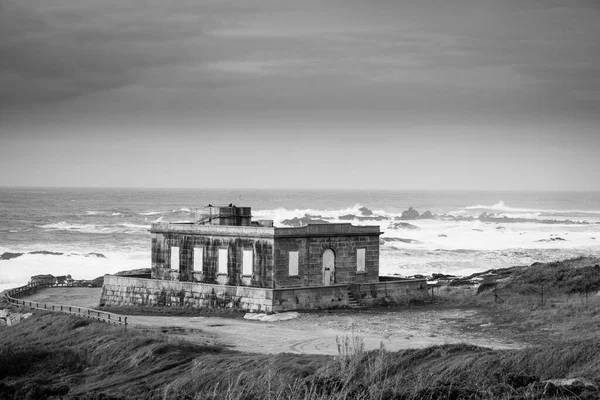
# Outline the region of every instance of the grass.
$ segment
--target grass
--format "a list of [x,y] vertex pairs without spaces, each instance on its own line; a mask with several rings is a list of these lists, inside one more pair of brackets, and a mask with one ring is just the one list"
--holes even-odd
[[[183,341],[170,339],[163,335],[123,328],[71,316],[36,312],[33,317],[12,328],[0,327],[0,398],[45,398],[53,396],[66,399],[313,399],[543,399],[544,379],[582,377],[600,384],[600,338],[596,337],[550,344],[518,350],[494,350],[462,344],[437,346],[421,349],[389,352],[382,348],[366,352],[360,337],[353,335],[338,338],[338,356],[295,355],[291,354],[265,355],[239,353],[212,346],[199,346]],[[579,390],[574,398],[597,398],[599,393]],[[569,398],[567,393],[559,393],[557,398]]]
[[[213,346],[201,346],[155,333],[110,325],[66,315],[34,312],[34,316],[11,328],[0,326],[0,399],[28,399],[47,398],[76,399],[217,399],[238,400],[261,399],[301,399],[305,400],[344,399],[402,400],[423,399],[598,399],[600,392],[592,388],[574,387],[566,389],[545,383],[547,379],[584,378],[600,386],[600,297],[569,290],[572,286],[552,283],[565,264],[550,265],[543,278],[522,274],[501,282],[496,288],[504,301],[498,303],[492,291],[477,292],[475,287],[464,286],[442,287],[436,295],[437,301],[444,305],[475,307],[492,322],[492,328],[504,331],[508,337],[531,341],[532,346],[518,350],[495,350],[464,344],[446,345],[393,352],[381,348],[366,352],[361,338],[353,334],[337,338],[338,356],[326,356],[286,354],[269,355],[240,353]],[[543,302],[538,293],[523,293],[521,285],[537,279],[546,282],[546,297]],[[585,272],[590,260],[577,260],[569,266]],[[567,274],[574,278],[582,274]]]

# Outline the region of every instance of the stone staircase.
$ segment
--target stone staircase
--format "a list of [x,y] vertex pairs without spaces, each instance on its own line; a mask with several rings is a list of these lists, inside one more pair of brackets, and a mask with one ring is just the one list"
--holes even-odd
[[361,304],[358,301],[353,295],[351,291],[348,288],[348,307],[351,308],[361,308]]

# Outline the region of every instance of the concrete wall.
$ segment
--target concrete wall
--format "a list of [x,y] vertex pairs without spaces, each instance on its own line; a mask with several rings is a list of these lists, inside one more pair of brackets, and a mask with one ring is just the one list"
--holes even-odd
[[[260,287],[273,287],[273,228],[266,228],[218,226],[193,226],[189,224],[154,224],[151,229],[152,235],[152,279],[174,280],[229,285]],[[243,250],[253,250],[253,270],[251,275],[242,275]],[[219,249],[228,248],[227,274],[218,274],[218,257]],[[171,249],[174,245],[180,249],[179,266],[170,266]],[[194,265],[194,248],[203,248],[203,265],[201,269]]]
[[350,291],[357,301],[362,305],[368,306],[382,304],[403,304],[407,303],[411,300],[418,299],[424,300],[428,298],[427,280],[397,280],[375,283],[359,283],[350,285]]
[[174,281],[122,277],[107,275],[104,278],[104,284],[101,296],[100,305],[120,306],[158,306],[209,308],[236,308],[250,311],[273,312],[272,289],[237,286],[231,286]]

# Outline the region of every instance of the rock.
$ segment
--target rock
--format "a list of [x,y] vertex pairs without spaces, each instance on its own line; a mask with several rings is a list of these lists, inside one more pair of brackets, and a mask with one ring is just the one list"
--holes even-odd
[[551,237],[547,239],[542,239],[534,241],[536,242],[549,242],[562,241],[566,241],[566,239],[557,236],[555,237]]
[[483,230],[481,229],[475,228],[471,230],[474,230],[472,231],[483,232]]
[[101,253],[89,252],[91,253],[84,254],[85,257],[89,257],[93,256],[99,258],[106,258],[106,256]]
[[419,230],[421,229],[417,226],[404,222],[397,222],[395,223],[393,222],[388,225],[387,229],[398,229],[415,230]]
[[438,237],[447,237],[447,235],[445,234],[439,234]]
[[310,224],[328,224],[329,222],[318,218],[314,218],[306,215],[305,216],[301,218],[295,217],[292,219],[283,220],[281,223],[284,225],[292,226],[293,227],[297,227],[304,226]]
[[400,217],[401,220],[415,220],[419,218],[419,212],[414,209],[411,207],[409,207],[409,209],[401,213],[403,214]]
[[393,242],[401,242],[411,244],[420,244],[424,243],[420,241],[415,239],[401,238],[383,238],[380,240],[384,242],[382,243]]
[[19,257],[20,256],[24,254],[25,253],[20,253],[4,252],[4,253],[0,255],[0,260],[8,260]]
[[350,214],[346,214],[339,217],[340,220],[357,220],[361,221],[368,220],[372,221],[375,220],[375,221],[388,220],[389,218],[390,217],[382,216],[374,215],[374,214],[370,216],[358,216]]
[[43,250],[41,251],[36,251],[30,252],[27,254],[42,255],[62,255],[65,253],[59,252],[55,252]]
[[359,210],[362,216],[371,216],[375,214],[369,209],[365,207],[360,207]]
[[454,279],[459,277],[452,275],[448,275],[439,273],[435,274],[435,273],[431,275],[432,280],[449,280]]
[[420,215],[419,216],[418,218],[421,219],[433,219],[434,217],[430,210],[426,211]]
[[32,316],[32,313],[20,314],[22,313],[10,313],[6,319],[7,326],[13,326],[28,318]]

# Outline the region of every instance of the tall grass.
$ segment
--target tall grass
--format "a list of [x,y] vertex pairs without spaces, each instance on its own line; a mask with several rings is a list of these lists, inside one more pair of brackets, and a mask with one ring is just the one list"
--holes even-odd
[[219,347],[201,346],[169,338],[161,334],[114,326],[70,316],[35,312],[33,317],[12,328],[0,327],[0,398],[37,398],[52,397],[68,399],[224,399],[229,400],[274,399],[322,400],[327,399],[411,400],[416,399],[534,399],[551,398],[600,399],[599,391],[576,389],[548,393],[543,381],[549,379],[582,377],[600,385],[600,297],[565,290],[569,285],[546,290],[543,302],[538,293],[522,292],[521,287],[506,284],[496,293],[502,301],[490,291],[478,294],[473,286],[441,288],[436,298],[441,303],[477,307],[494,322],[494,326],[517,338],[531,341],[533,345],[522,350],[493,350],[465,344],[447,345],[393,352],[386,351],[382,345],[378,350],[366,351],[362,338],[353,334],[337,338],[338,356],[286,354],[266,355],[231,352]]

